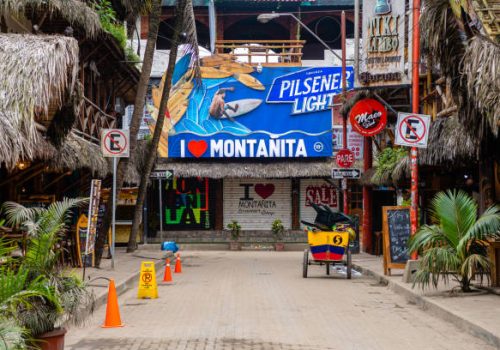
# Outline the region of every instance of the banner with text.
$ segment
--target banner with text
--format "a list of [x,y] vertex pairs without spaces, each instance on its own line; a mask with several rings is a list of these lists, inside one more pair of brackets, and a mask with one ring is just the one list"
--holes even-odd
[[[330,107],[334,96],[341,92],[341,67],[304,68],[300,67],[263,67],[260,73],[250,66],[233,62],[222,70],[216,67],[202,67],[202,82],[197,86],[191,81],[180,80],[173,88],[169,102],[168,118],[165,124],[164,141],[160,143],[159,152],[161,157],[178,158],[286,158],[309,157],[332,157],[332,120]],[[353,87],[354,80],[353,67],[347,67],[348,89]]]

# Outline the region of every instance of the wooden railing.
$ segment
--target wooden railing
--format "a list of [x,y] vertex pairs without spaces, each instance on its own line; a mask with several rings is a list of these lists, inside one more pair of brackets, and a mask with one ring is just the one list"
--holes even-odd
[[273,66],[302,66],[302,48],[306,42],[303,40],[220,40],[216,42],[216,52],[219,53],[231,54],[236,57],[238,61],[244,62],[252,65]]
[[89,138],[93,141],[99,141],[101,137],[101,129],[114,128],[116,125],[116,117],[113,116],[106,113],[89,99],[84,96],[84,102],[76,124],[75,129],[79,131],[79,136]]

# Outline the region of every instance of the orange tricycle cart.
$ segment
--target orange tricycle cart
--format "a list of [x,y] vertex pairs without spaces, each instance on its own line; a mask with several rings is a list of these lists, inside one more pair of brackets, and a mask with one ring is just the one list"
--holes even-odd
[[301,222],[309,227],[307,231],[309,248],[304,251],[303,264],[303,277],[308,278],[308,269],[310,265],[315,265],[326,266],[326,274],[329,275],[331,266],[340,265],[346,267],[346,275],[347,279],[351,279],[352,271],[352,259],[350,247],[350,242],[354,239],[356,234],[353,228],[354,226],[351,218],[344,214],[332,211],[327,207],[322,207],[314,205],[317,215],[315,223]]

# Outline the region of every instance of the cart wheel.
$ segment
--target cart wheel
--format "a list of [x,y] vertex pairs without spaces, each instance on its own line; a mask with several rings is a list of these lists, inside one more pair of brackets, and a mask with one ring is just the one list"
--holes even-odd
[[328,263],[326,263],[326,274],[329,275],[330,275],[330,264]]
[[304,249],[303,266],[303,278],[307,278],[308,268],[308,264],[309,252],[307,248],[305,251]]
[[347,264],[346,269],[347,274],[346,275],[347,279],[351,279],[352,275],[352,255],[349,247],[347,247]]

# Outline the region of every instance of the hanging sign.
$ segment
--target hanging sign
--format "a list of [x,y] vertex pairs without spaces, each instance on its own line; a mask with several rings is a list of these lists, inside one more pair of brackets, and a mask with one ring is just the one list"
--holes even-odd
[[362,47],[360,51],[359,66],[359,72],[356,77],[356,88],[362,88],[399,85],[411,83],[411,71],[404,68],[407,64],[410,66],[408,57],[412,56],[408,53],[405,57],[405,36],[408,37],[407,43],[409,48],[411,48],[411,35],[406,35],[408,30],[405,21],[405,12],[408,1],[398,0],[363,0],[362,41]]
[[341,149],[336,155],[336,162],[339,167],[344,168],[349,168],[353,166],[355,160],[354,153],[352,152],[348,149]]
[[[364,137],[358,133],[352,130],[352,128],[349,124],[347,127],[347,147],[354,155],[356,160],[360,160],[363,159],[363,155]],[[334,154],[344,148],[343,143],[343,132],[342,127],[334,126],[332,132],[333,130],[333,148]]]
[[104,157],[129,157],[129,129],[103,129],[101,136],[101,146]]
[[415,147],[426,148],[427,146],[428,137],[430,125],[430,116],[418,114],[398,113],[398,119],[396,127],[395,144],[397,145]]
[[158,298],[158,290],[156,280],[155,266],[154,262],[150,261],[143,261],[141,264],[141,268],[139,280],[138,291],[138,298],[141,299],[147,298],[152,299]]
[[385,128],[387,121],[387,111],[381,103],[373,99],[362,99],[355,104],[351,109],[349,116],[351,125],[355,131],[364,136],[370,137],[378,134]]
[[88,223],[87,225],[88,229],[88,233],[86,239],[85,252],[85,256],[94,252],[96,234],[97,232],[97,225],[99,210],[99,206],[101,191],[101,180],[93,179],[91,183],[91,190],[89,206],[88,217]]

